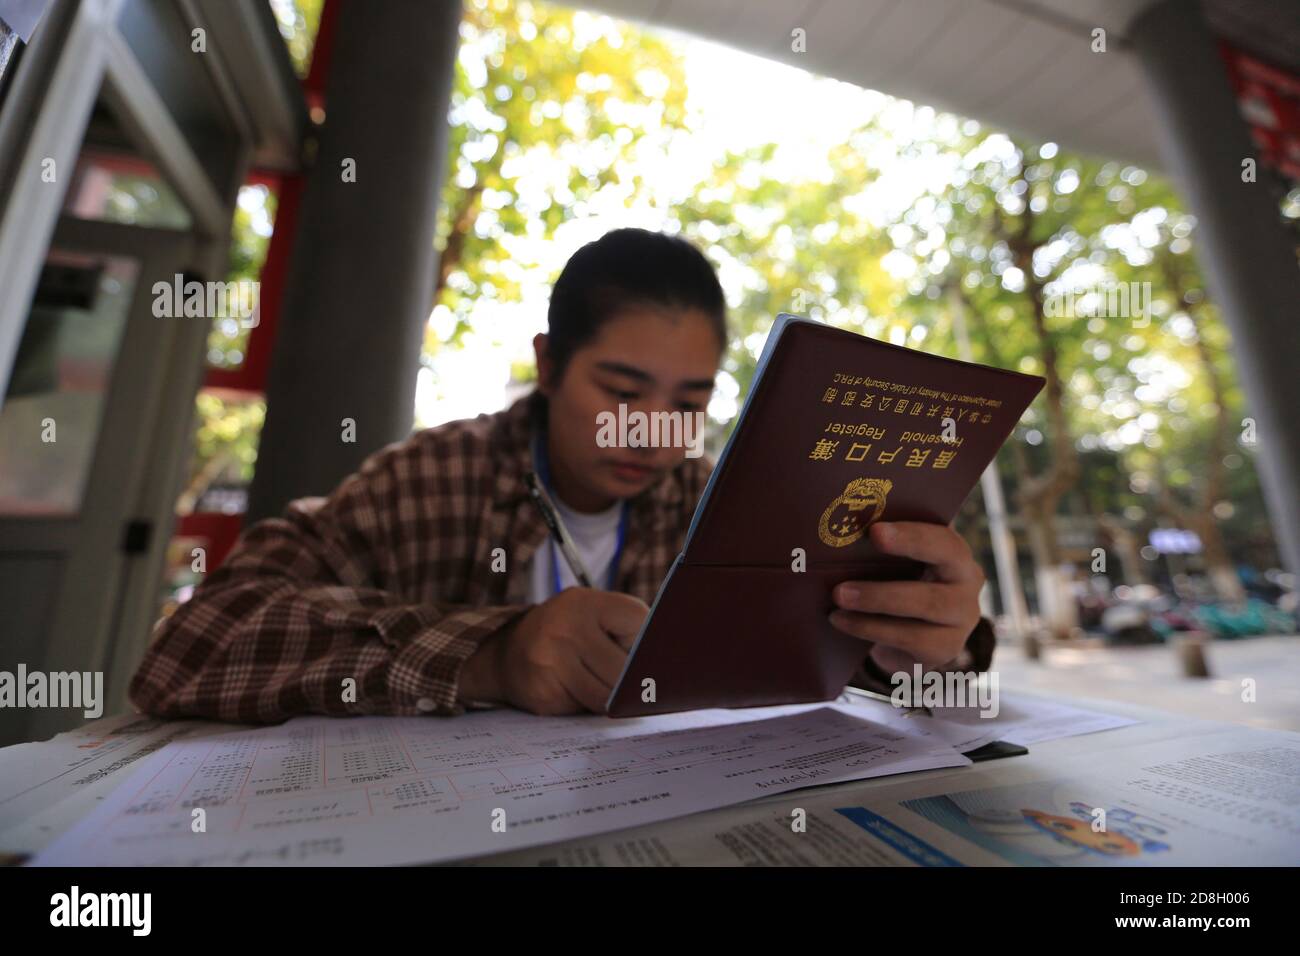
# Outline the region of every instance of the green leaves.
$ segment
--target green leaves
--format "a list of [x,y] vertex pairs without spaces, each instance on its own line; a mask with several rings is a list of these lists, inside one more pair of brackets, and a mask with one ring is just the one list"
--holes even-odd
[[[437,239],[442,258],[433,302],[449,309],[457,318],[453,342],[466,332],[474,303],[481,298],[516,302],[521,296],[521,272],[530,265],[529,243],[549,240],[563,223],[584,215],[598,192],[611,191],[628,201],[647,187],[632,178],[633,159],[643,141],[663,142],[685,119],[685,79],[680,57],[661,39],[619,26],[606,18],[539,4],[473,0],[466,5],[451,109],[448,178],[439,219]],[[425,338],[429,352],[440,343]]]

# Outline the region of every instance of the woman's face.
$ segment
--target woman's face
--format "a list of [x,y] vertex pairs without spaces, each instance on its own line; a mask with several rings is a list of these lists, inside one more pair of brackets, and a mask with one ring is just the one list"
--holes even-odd
[[680,412],[688,416],[705,410],[713,388],[722,350],[713,322],[700,310],[632,306],[600,325],[594,338],[574,352],[557,381],[544,334],[535,337],[540,389],[549,402],[548,447],[552,481],[561,500],[577,511],[592,512],[606,509],[618,499],[633,497],[650,487],[685,457],[685,447],[603,447],[597,442],[601,413],[617,414],[622,403],[628,413]]

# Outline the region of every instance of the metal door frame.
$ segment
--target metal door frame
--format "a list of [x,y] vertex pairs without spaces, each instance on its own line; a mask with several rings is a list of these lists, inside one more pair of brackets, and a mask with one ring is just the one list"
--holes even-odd
[[[138,257],[141,268],[100,418],[100,428],[77,517],[58,527],[50,521],[45,548],[34,529],[6,520],[17,541],[67,554],[40,662],[30,662],[47,670],[104,670],[106,715],[126,705],[126,684],[148,641],[179,482],[188,452],[209,324],[191,319],[156,319],[152,314],[151,274],[188,273],[206,281],[226,279],[231,218],[253,147],[242,106],[217,77],[224,107],[242,139],[224,181],[215,188],[177,123],[117,26],[127,0],[55,0],[27,50],[0,111],[0,156],[13,157],[0,173],[0,324],[0,397],[4,394],[50,245]],[[101,96],[142,155],[152,161],[189,210],[192,225],[187,232],[64,218],[61,208],[94,105]],[[82,722],[81,712],[29,710],[25,738],[40,738]],[[134,520],[153,529],[143,550],[128,556],[121,552],[123,525]],[[188,0],[151,0],[173,3],[189,26],[204,12]],[[41,183],[42,162],[55,160],[56,183]],[[206,68],[219,73],[217,58],[208,58]]]

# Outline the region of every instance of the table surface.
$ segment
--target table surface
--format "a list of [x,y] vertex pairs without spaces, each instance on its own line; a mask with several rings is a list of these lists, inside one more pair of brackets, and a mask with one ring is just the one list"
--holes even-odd
[[[962,790],[1062,773],[1074,757],[1225,730],[1250,731],[1242,725],[1206,720],[1116,701],[1051,696],[1053,702],[1133,718],[1140,723],[1100,732],[1056,739],[1029,745],[1030,754],[958,767],[929,770],[799,790],[620,832],[651,837],[668,831],[683,820],[708,816],[724,825],[729,818],[769,803],[791,803],[792,797],[808,794],[831,795],[860,806],[887,801],[889,788],[952,779]],[[33,811],[31,800],[7,799],[0,793],[0,855],[12,864],[39,850],[77,822],[91,807],[130,775],[130,764],[79,788],[76,795]],[[0,748],[0,777],[20,781],[25,772],[29,778],[41,755],[49,755],[59,739]],[[204,736],[250,728],[238,725],[179,720],[163,727],[196,727],[195,735]],[[100,728],[141,718],[133,714],[87,723],[86,728]],[[556,849],[594,839],[589,837],[550,846]],[[1043,696],[1014,690],[1014,696]],[[490,862],[494,857],[481,857],[475,862]]]

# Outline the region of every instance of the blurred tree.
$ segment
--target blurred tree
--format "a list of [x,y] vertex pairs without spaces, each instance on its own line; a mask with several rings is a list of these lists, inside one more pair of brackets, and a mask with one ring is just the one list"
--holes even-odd
[[[1063,575],[1057,521],[1059,506],[1080,475],[1080,463],[1066,401],[1070,365],[1078,346],[1079,327],[1073,315],[1063,319],[1050,313],[1047,284],[1061,274],[1085,244],[1083,237],[1099,228],[1111,212],[1094,190],[1078,190],[1079,183],[1096,172],[1093,164],[1032,149],[996,133],[954,144],[961,157],[945,189],[931,199],[943,212],[945,240],[921,252],[913,242],[902,244],[924,263],[926,273],[937,277],[923,293],[936,300],[935,285],[943,289],[972,315],[974,340],[993,364],[1042,375],[1047,383],[1025,423],[1043,427],[1028,427],[1008,446],[1016,477],[1014,498],[1024,523],[1035,570],[1040,609],[1054,633],[1064,635],[1073,623],[1073,607]],[[1039,448],[1030,455],[1025,443]]]
[[[229,272],[226,281],[258,281],[268,250],[278,200],[265,186],[246,186],[241,189],[232,224]],[[248,323],[231,316],[217,316],[214,320],[208,339],[207,364],[215,368],[238,368],[246,356],[251,329]]]
[[[1126,525],[1146,515],[1142,503],[1149,482],[1124,480],[1136,462],[1169,444],[1204,452],[1186,431],[1161,427],[1171,416],[1182,425],[1190,394],[1209,389],[1208,408],[1225,410],[1210,431],[1210,449],[1222,465],[1228,407],[1238,401],[1227,371],[1206,346],[1189,370],[1183,362],[1185,347],[1171,340],[1161,317],[1195,304],[1204,333],[1192,337],[1203,343],[1227,337],[1205,308],[1195,263],[1186,252],[1186,222],[1174,229],[1170,217],[1178,202],[1168,185],[1138,169],[1061,153],[1052,145],[1036,147],[995,134],[946,144],[960,156],[949,185],[924,201],[937,203],[945,236],[923,253],[913,241],[900,243],[934,278],[916,290],[906,307],[920,315],[932,312],[943,288],[959,297],[971,316],[976,358],[1044,376],[1047,384],[1008,448],[1014,494],[1034,561],[1041,610],[1055,608],[1052,629],[1063,634],[1071,623],[1058,520],[1065,506],[1094,517],[1105,540],[1117,551],[1126,578],[1139,582],[1147,577],[1136,556],[1138,538]],[[1223,482],[1213,478],[1201,483],[1196,503],[1177,512],[1181,524],[1204,532],[1205,559],[1225,596],[1235,597],[1230,559],[1213,522]],[[1103,461],[1094,460],[1102,449],[1113,453]],[[1166,511],[1176,499],[1165,494]]]
[[[866,150],[860,141],[836,146],[827,157],[830,174],[793,181],[774,169],[776,145],[723,156],[692,195],[673,209],[682,234],[705,251],[729,280],[733,296],[728,317],[734,345],[723,364],[741,396],[747,393],[768,331],[777,313],[791,312],[862,332],[898,338],[905,330],[888,316],[902,295],[902,285],[883,268],[881,260],[891,247],[885,234],[866,219],[854,202],[877,178],[864,159]],[[861,131],[860,140],[875,134],[874,128]]]
[[[1227,520],[1238,514],[1257,525],[1268,521],[1247,446],[1234,449],[1234,432],[1245,407],[1230,357],[1230,336],[1208,296],[1194,254],[1195,219],[1181,209],[1181,202],[1167,181],[1154,177],[1128,186],[1139,208],[1127,221],[1106,227],[1093,241],[1097,250],[1105,249],[1107,271],[1117,282],[1150,290],[1140,335],[1131,327],[1105,341],[1093,340],[1084,344],[1091,354],[1123,354],[1125,363],[1111,383],[1120,387],[1096,409],[1112,416],[1112,428],[1101,425],[1102,437],[1122,453],[1130,489],[1154,500],[1156,512],[1197,533],[1203,546],[1203,563],[1219,599],[1236,602],[1245,596],[1223,529]],[[1245,526],[1236,524],[1238,541],[1246,543]]]
[[[197,394],[195,408],[196,421],[195,444],[185,488],[177,501],[176,512],[183,514],[192,511],[203,493],[213,484],[245,485],[251,480],[266,404],[256,396],[219,395],[206,389]],[[276,201],[262,185],[242,188],[232,225],[230,264],[227,281],[258,281],[267,253]],[[228,316],[215,318],[209,333],[207,359],[210,366],[222,368],[238,367],[244,360],[250,330],[243,322]]]
[[270,6],[284,40],[296,73],[300,77],[306,76],[309,71],[314,44],[318,31],[324,0],[270,0]]
[[265,402],[259,399],[223,396],[206,390],[196,396],[196,414],[199,422],[195,434],[195,447],[185,487],[177,500],[176,513],[185,514],[195,511],[203,494],[214,485],[245,486],[251,481],[257,456],[257,446],[265,414]]
[[[1205,296],[1196,264],[1190,252],[1175,252],[1179,237],[1163,229],[1164,242],[1156,254],[1156,266],[1163,281],[1163,291],[1173,302],[1171,322],[1176,329],[1179,319],[1186,323],[1183,342],[1193,350],[1199,382],[1208,393],[1208,402],[1199,403],[1204,424],[1182,443],[1185,449],[1198,451],[1196,471],[1177,469],[1186,481],[1171,480],[1159,456],[1151,463],[1160,466],[1161,477],[1155,483],[1161,507],[1185,527],[1196,532],[1202,543],[1207,570],[1219,598],[1234,602],[1244,600],[1246,594],[1224,540],[1219,523],[1235,509],[1226,497],[1229,454],[1233,454],[1234,408],[1240,403],[1228,394],[1232,373],[1226,358],[1230,345],[1226,328],[1212,316],[1213,307]],[[1189,216],[1179,216],[1171,225],[1190,237],[1193,228]]]
[[[628,202],[644,187],[632,163],[644,141],[684,127],[685,81],[681,59],[665,40],[593,15],[541,4],[503,0],[471,0],[466,5],[451,105],[448,177],[440,210],[437,244],[441,253],[433,302],[457,319],[449,340],[455,341],[468,329],[470,312],[478,300],[515,301],[528,258],[528,243],[548,240],[561,223],[584,216],[595,193],[612,188]],[[441,344],[431,324],[425,339],[425,354],[433,354]]]

